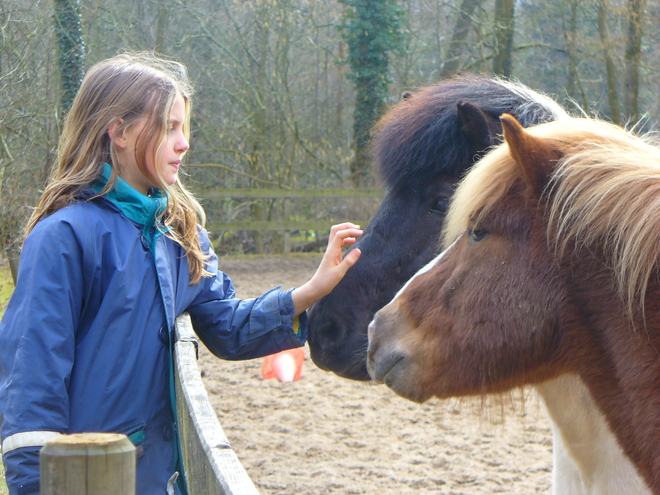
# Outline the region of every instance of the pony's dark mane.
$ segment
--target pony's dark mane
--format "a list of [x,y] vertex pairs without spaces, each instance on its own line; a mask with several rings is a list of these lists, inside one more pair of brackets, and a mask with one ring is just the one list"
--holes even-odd
[[475,75],[465,75],[446,80],[408,96],[392,108],[375,127],[372,143],[372,153],[376,169],[388,190],[407,185],[416,189],[439,176],[461,177],[467,165],[472,164],[475,158],[474,151],[461,129],[462,125],[457,112],[457,101],[469,101],[496,120],[503,113],[510,113],[525,127],[554,120],[567,114],[553,100],[522,85],[498,79],[492,79]]

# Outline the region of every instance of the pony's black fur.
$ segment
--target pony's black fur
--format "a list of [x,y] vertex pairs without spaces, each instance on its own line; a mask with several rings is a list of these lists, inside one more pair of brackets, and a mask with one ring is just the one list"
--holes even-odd
[[387,190],[387,195],[362,237],[354,247],[362,249],[362,257],[333,292],[311,307],[309,341],[312,358],[318,366],[348,378],[368,380],[365,358],[367,339],[367,327],[375,312],[391,300],[395,293],[416,271],[433,258],[449,200],[456,184],[468,168],[492,146],[500,142],[502,130],[499,118],[504,112],[513,115],[525,126],[551,121],[565,113],[555,102],[521,85],[474,75],[465,75],[443,81],[412,94],[406,92],[402,100],[389,111],[375,127],[372,142],[372,154],[375,166]]
[[[554,120],[558,111],[533,98],[537,96],[523,87],[475,75],[468,75],[446,80],[410,95],[390,110],[376,127],[372,144],[372,150],[375,167],[388,189],[395,189],[404,185],[418,187],[442,176],[460,176],[475,160],[473,139],[467,139],[456,103],[463,101],[471,102],[495,122],[504,113],[510,113],[525,127]],[[494,145],[500,141],[493,135],[490,140]],[[477,158],[486,150],[480,149]]]

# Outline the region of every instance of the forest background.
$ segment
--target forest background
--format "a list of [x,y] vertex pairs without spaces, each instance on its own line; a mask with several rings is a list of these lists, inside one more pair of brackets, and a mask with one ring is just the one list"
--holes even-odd
[[[356,219],[362,214],[342,199],[310,197],[293,203],[258,194],[249,197],[215,196],[209,191],[230,188],[300,191],[322,189],[379,187],[371,172],[367,146],[370,127],[389,106],[399,101],[403,92],[423,87],[462,71],[506,76],[549,94],[569,109],[583,108],[590,114],[647,131],[655,130],[660,116],[660,31],[660,0],[123,0],[119,3],[94,0],[0,0],[0,249],[9,254],[20,245],[22,227],[48,177],[55,156],[62,119],[86,67],[123,50],[153,50],[185,63],[195,88],[191,148],[187,156],[187,185],[201,198],[211,222],[309,218],[333,220]],[[268,234],[217,229],[212,232],[217,250],[228,253],[276,248],[278,232]],[[361,207],[373,209],[373,201]]]

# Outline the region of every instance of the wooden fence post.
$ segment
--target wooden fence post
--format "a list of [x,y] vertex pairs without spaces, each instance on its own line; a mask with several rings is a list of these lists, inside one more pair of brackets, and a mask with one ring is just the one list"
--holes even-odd
[[[283,253],[288,255],[291,251],[291,231],[286,229],[283,233]],[[290,213],[291,207],[290,201],[287,197],[283,201],[283,213],[284,221],[289,221],[291,212]]]
[[15,286],[16,282],[18,273],[18,268],[20,257],[20,249],[16,248],[10,248],[5,251],[10,268],[12,279]]
[[55,437],[47,442],[40,452],[41,474],[41,495],[135,495],[136,485],[136,454],[135,447],[125,435],[113,433],[82,433]]

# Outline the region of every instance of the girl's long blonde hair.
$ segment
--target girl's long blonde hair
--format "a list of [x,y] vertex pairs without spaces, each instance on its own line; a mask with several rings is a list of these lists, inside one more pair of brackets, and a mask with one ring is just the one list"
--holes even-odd
[[[164,182],[156,166],[157,177],[153,177],[146,166],[146,151],[150,142],[161,143],[167,132],[170,112],[178,93],[183,96],[186,109],[186,120],[183,127],[184,136],[189,137],[192,88],[188,81],[187,72],[182,64],[161,58],[149,53],[124,53],[98,63],[89,69],[67,116],[59,142],[58,153],[49,182],[26,226],[26,236],[40,219],[80,199],[81,193],[100,177],[104,162],[113,164],[112,175],[104,191],[110,191],[114,186],[120,166],[117,150],[108,133],[111,124],[118,123],[115,132],[120,134],[144,119],[146,123],[137,140],[135,153],[138,168],[165,192],[168,198],[167,209],[160,215],[168,235],[183,247],[188,258],[191,283],[196,283],[209,273],[205,270],[205,256],[199,243],[198,224],[205,225],[205,215],[201,205],[185,188],[178,179],[171,186]],[[159,149],[155,145],[153,160]]]

